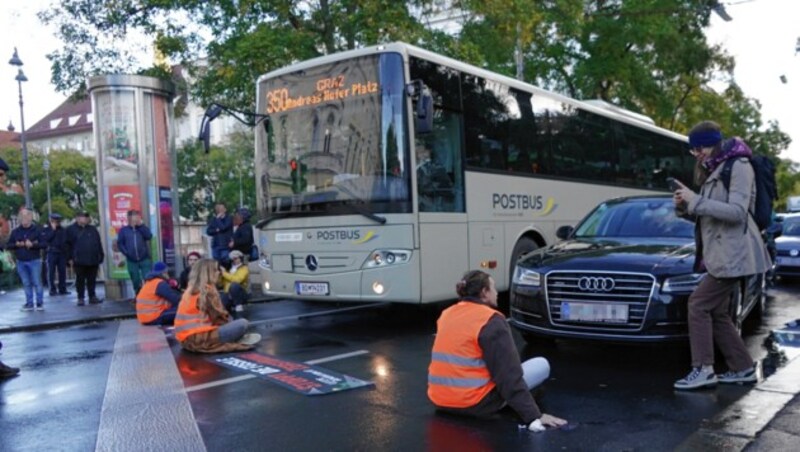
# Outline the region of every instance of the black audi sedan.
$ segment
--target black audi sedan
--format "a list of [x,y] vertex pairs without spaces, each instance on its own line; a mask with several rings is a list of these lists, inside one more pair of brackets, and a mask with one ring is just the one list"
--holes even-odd
[[[567,226],[560,227],[557,234],[564,241],[526,254],[519,259],[514,273],[510,295],[510,322],[528,341],[543,337],[558,338],[591,339],[618,342],[657,342],[688,338],[687,299],[705,275],[693,272],[695,252],[693,223],[675,216],[671,195],[663,196],[629,197],[606,201],[595,208],[574,228]],[[766,303],[765,280],[763,275],[744,278],[731,297],[731,313],[738,328],[749,314],[762,314]]]

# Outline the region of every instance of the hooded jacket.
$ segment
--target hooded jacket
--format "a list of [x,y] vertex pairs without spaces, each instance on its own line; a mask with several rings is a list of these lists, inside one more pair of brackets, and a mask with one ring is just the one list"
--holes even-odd
[[250,211],[242,208],[239,212],[242,217],[243,222],[234,230],[232,237],[234,243],[233,250],[241,251],[245,256],[249,256],[254,243],[253,228],[249,222],[251,217]]

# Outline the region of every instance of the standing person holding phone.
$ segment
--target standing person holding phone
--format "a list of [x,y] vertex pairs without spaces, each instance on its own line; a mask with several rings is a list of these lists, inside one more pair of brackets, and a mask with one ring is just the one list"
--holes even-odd
[[[674,191],[674,201],[677,214],[695,221],[695,234],[696,246],[695,271],[707,273],[690,297],[688,303],[688,318],[692,368],[687,376],[675,382],[674,387],[681,390],[696,389],[723,383],[748,383],[758,381],[757,368],[729,314],[729,306],[732,292],[744,276],[765,273],[770,265],[770,260],[756,224],[751,214],[755,206],[755,175],[749,159],[752,155],[750,148],[739,138],[723,139],[720,126],[712,121],[704,121],[695,126],[688,135],[692,154],[696,157],[695,182],[701,189],[696,193],[681,183]],[[729,371],[717,376],[713,368],[715,342],[723,354]],[[721,178],[724,161],[734,159],[728,191]]]

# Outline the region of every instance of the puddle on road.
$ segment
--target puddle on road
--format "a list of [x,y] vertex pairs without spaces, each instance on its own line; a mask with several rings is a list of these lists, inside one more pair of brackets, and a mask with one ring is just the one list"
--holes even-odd
[[784,327],[771,331],[771,333],[765,337],[763,345],[767,352],[767,354],[762,360],[763,377],[766,378],[775,373],[777,369],[783,366],[791,360],[800,355],[800,319],[787,323]]

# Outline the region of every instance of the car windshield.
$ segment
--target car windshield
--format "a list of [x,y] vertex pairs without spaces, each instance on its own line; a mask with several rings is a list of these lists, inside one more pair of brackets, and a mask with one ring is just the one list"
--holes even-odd
[[800,218],[794,218],[792,219],[784,219],[783,224],[782,235],[787,236],[800,236]]
[[617,238],[642,237],[649,238],[694,238],[694,224],[675,215],[672,199],[631,199],[623,201],[612,201],[601,204],[580,223],[574,235],[577,238],[594,238],[598,237]]

